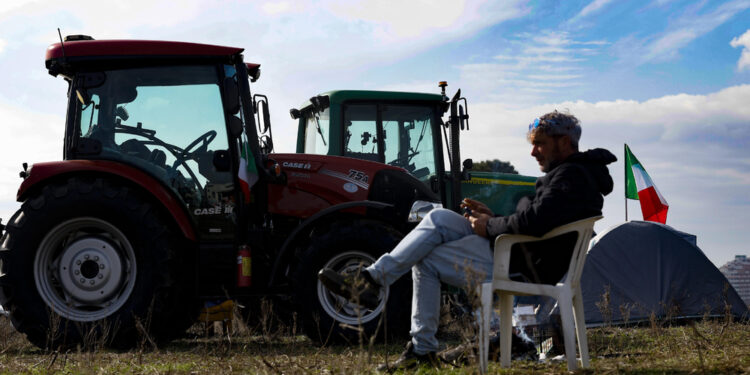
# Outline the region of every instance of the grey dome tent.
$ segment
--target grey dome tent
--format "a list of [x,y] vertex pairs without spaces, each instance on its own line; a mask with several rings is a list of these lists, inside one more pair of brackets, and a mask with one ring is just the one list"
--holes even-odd
[[630,221],[610,228],[593,239],[586,261],[581,280],[584,307],[587,326],[598,326],[609,322],[615,324],[650,320],[653,313],[657,319],[699,318],[706,316],[724,316],[728,309],[737,318],[748,317],[748,308],[724,276],[696,245],[695,236],[678,231],[666,225],[642,221]]

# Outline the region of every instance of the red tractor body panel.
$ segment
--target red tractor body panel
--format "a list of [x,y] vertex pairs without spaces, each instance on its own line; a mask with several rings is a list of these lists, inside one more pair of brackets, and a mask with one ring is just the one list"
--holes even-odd
[[81,40],[64,42],[64,52],[60,43],[50,45],[47,50],[45,60],[67,57],[102,56],[123,56],[127,55],[136,56],[229,56],[243,52],[243,48],[230,47],[183,42],[161,41],[127,40]]
[[64,161],[37,163],[32,166],[28,175],[19,188],[17,195],[17,201],[23,201],[27,193],[35,186],[42,184],[51,178],[61,176],[72,173],[91,172],[114,175],[127,179],[146,190],[161,203],[174,219],[185,237],[191,240],[196,241],[195,231],[188,217],[183,208],[183,204],[176,199],[172,194],[155,179],[147,174],[135,168],[116,162],[101,160],[70,160]]
[[[404,169],[379,163],[344,157],[308,154],[273,154],[268,157],[277,162],[287,177],[287,185],[269,185],[269,211],[272,213],[304,218],[312,215],[324,208],[346,202],[367,200],[371,182],[378,171],[386,169],[402,171],[406,173]],[[362,211],[365,209],[357,209],[356,212]]]

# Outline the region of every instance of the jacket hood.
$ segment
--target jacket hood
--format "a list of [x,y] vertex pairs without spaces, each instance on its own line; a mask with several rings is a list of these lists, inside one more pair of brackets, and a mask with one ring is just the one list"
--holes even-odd
[[600,191],[604,196],[613,191],[613,181],[608,170],[607,165],[617,161],[616,156],[606,149],[597,148],[571,155],[566,161],[567,162],[576,163],[582,165],[588,170],[598,186]]

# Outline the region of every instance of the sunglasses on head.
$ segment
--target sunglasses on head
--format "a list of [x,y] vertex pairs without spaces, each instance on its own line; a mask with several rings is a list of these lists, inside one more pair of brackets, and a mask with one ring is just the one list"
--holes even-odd
[[551,119],[545,119],[543,124],[542,125],[542,120],[539,118],[535,118],[534,121],[529,124],[529,129],[528,127],[529,132],[533,131],[541,125],[554,127],[557,126],[557,122]]

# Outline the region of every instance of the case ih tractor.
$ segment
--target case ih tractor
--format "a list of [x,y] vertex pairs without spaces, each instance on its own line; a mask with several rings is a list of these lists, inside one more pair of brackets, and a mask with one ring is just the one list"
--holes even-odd
[[[465,171],[472,165],[471,159],[464,161],[464,171],[460,167],[459,132],[468,129],[468,112],[464,110],[467,101],[460,97],[460,89],[450,101],[445,93],[446,82],[440,82],[441,94],[406,92],[347,90],[330,91],[313,97],[301,105],[300,109],[290,109],[291,116],[298,121],[297,153],[336,155],[374,161],[403,168],[426,185],[434,193],[439,196],[444,206],[457,210],[461,199],[465,196],[477,199],[487,204],[496,213],[505,215],[513,212],[519,199],[524,196],[533,194],[536,178],[514,174],[494,172],[471,172],[470,176]],[[448,113],[448,121],[443,122],[442,117]],[[446,146],[444,154],[443,140]],[[445,169],[445,160],[449,167]]]

